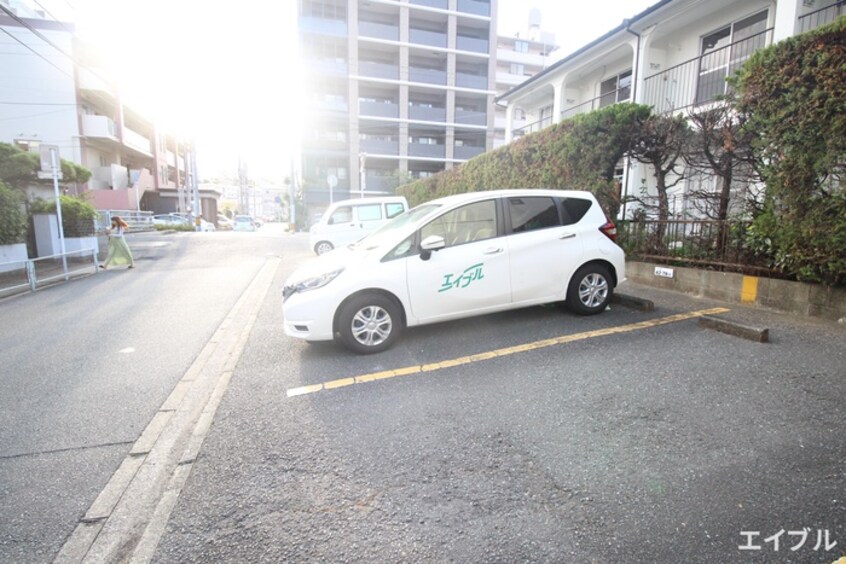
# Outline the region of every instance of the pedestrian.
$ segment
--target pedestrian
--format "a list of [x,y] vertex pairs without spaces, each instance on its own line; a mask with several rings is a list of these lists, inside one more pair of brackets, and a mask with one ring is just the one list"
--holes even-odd
[[124,264],[128,264],[128,268],[134,268],[134,262],[132,254],[124,236],[129,226],[124,220],[118,216],[113,216],[111,222],[111,227],[107,230],[108,236],[108,247],[107,256],[103,264],[99,267],[105,269],[113,264],[119,266]]

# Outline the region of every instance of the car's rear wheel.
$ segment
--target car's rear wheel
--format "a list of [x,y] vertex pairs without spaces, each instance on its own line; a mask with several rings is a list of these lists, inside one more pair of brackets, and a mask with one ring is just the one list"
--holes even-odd
[[334,249],[333,245],[327,241],[320,241],[315,245],[314,249],[316,254],[321,255],[329,252]]
[[613,284],[608,268],[600,264],[589,264],[580,268],[572,278],[568,288],[566,304],[569,309],[575,313],[582,315],[592,315],[604,311],[610,302],[613,295]]
[[362,354],[368,354],[380,352],[392,346],[399,336],[403,327],[402,317],[400,307],[388,297],[377,293],[369,293],[353,297],[343,305],[338,318],[338,330],[342,343],[352,351]]

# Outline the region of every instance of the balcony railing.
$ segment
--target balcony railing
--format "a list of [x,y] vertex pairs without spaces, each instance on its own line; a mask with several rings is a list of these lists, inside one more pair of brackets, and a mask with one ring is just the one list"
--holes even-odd
[[456,36],[456,46],[458,50],[465,51],[483,53],[489,53],[488,44],[489,44],[488,40],[478,38],[462,36]]
[[799,17],[800,34],[832,22],[841,15],[846,14],[846,0],[841,1],[820,9],[814,11]]
[[398,140],[364,139],[360,141],[360,149],[369,154],[398,155],[399,153],[399,144]]
[[459,12],[467,13],[477,15],[486,16],[490,15],[490,1],[468,0],[458,0],[457,7]]
[[399,28],[398,26],[365,21],[359,21],[359,36],[396,41],[399,39]]
[[409,32],[410,43],[445,48],[447,45],[447,35],[444,33],[430,31],[411,28]]
[[483,76],[463,73],[456,73],[456,86],[466,88],[483,90],[487,89],[488,81],[487,76]]
[[729,87],[725,79],[735,73],[754,52],[772,43],[772,28],[769,29],[706,54],[692,59],[646,78],[643,84],[643,103],[654,107],[657,112],[662,113],[679,111],[693,106],[712,102],[729,91]]
[[445,158],[445,145],[439,144],[409,143],[408,146],[408,155],[411,157],[438,158],[442,159]]
[[434,69],[430,69],[414,67],[409,67],[409,81],[414,82],[432,84],[443,85],[447,85],[447,75],[446,71]]
[[577,115],[587,113],[600,108],[617,103],[630,101],[631,88],[629,86],[607,93],[563,110],[560,115],[562,119],[566,119],[571,118]]
[[436,8],[441,9],[448,9],[448,0],[409,0],[409,3],[413,5],[418,5]]
[[487,124],[487,114],[484,109],[478,110],[468,110],[456,109],[455,114],[455,122],[460,124],[475,125],[483,126]]
[[359,111],[361,115],[370,116],[395,118],[399,118],[399,108],[398,104],[391,102],[381,102],[359,101]]
[[364,61],[359,61],[359,71],[362,76],[366,76],[376,78],[391,79],[395,80],[399,78],[399,67],[395,65],[383,63]]
[[485,147],[481,146],[471,146],[466,145],[462,146],[454,146],[454,157],[457,159],[468,160],[476,156],[485,152]]
[[553,124],[552,116],[549,116],[528,124],[521,128],[513,130],[512,135],[515,138],[531,133],[539,131]]
[[105,138],[113,141],[117,141],[117,128],[115,122],[111,119],[105,116],[91,115],[83,115],[82,120],[83,130],[83,134],[88,137]]
[[409,118],[415,120],[438,122],[444,122],[446,119],[446,112],[445,108],[440,108],[424,106],[419,106],[413,104],[409,106]]

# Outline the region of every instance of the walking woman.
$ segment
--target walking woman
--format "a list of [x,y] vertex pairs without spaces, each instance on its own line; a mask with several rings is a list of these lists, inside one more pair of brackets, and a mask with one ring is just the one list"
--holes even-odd
[[128,268],[134,268],[134,262],[133,257],[124,235],[129,226],[124,220],[118,216],[113,216],[111,222],[111,226],[108,232],[109,238],[107,256],[105,262],[99,266],[104,269],[112,265],[118,266],[128,264]]

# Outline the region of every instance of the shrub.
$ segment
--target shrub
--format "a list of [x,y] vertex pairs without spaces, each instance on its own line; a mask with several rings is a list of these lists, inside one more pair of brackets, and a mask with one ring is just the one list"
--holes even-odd
[[19,243],[23,242],[23,238],[27,227],[27,217],[23,209],[23,199],[19,192],[12,189],[0,180],[0,245],[6,245]]
[[802,280],[822,282],[828,284],[846,284],[846,205],[844,193],[844,168],[846,161],[846,42],[846,18],[841,18],[832,24],[786,40],[755,53],[735,82],[738,89],[738,109],[747,119],[746,125],[755,135],[754,149],[763,165],[761,173],[767,187],[763,213],[756,220],[750,239],[757,250],[786,272]]
[[[94,221],[98,215],[97,209],[82,197],[74,197],[64,195],[60,196],[62,216],[62,223],[65,236],[73,237],[92,236],[95,232]],[[54,200],[47,201],[39,199],[31,204],[31,213],[43,213],[56,214],[56,204]]]

